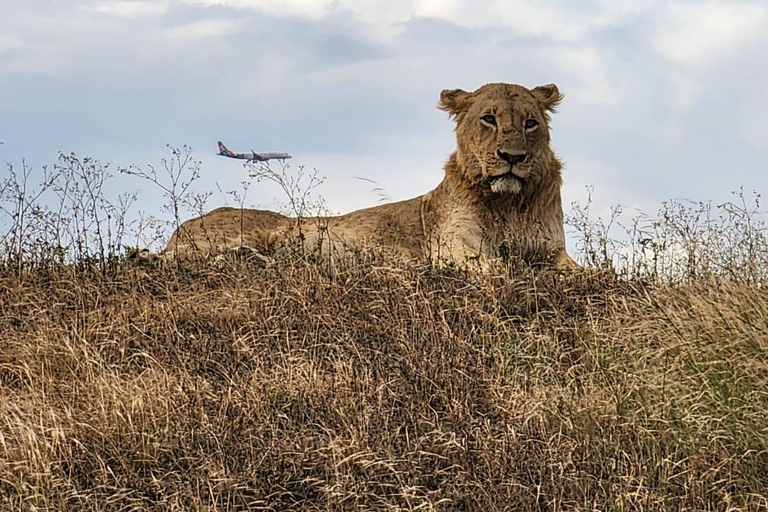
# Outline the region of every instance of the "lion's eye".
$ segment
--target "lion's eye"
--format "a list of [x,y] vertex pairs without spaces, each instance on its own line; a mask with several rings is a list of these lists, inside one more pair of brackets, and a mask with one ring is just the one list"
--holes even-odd
[[492,115],[485,115],[480,118],[480,119],[486,123],[496,126],[496,120],[494,116]]
[[538,127],[540,125],[539,124],[536,120],[532,119],[528,119],[527,121],[526,119],[524,126],[527,131],[531,131]]

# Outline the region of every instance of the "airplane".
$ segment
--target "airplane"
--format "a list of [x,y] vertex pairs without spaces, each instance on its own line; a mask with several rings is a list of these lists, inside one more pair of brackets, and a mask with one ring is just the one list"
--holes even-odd
[[253,150],[249,153],[237,153],[230,150],[220,141],[218,141],[218,148],[219,150],[218,155],[230,158],[261,162],[266,162],[270,160],[284,160],[292,158],[291,154],[280,152],[269,152],[257,153]]

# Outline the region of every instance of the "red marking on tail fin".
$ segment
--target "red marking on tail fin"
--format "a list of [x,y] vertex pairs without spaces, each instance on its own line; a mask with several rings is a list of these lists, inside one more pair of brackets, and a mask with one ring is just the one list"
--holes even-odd
[[235,154],[226,147],[221,141],[217,141],[218,146],[220,153],[224,154],[231,157],[235,156]]

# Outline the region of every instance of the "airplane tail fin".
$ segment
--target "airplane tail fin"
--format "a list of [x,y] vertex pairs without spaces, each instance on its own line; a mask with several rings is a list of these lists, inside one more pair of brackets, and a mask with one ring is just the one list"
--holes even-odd
[[217,141],[219,152],[222,155],[233,157],[236,155],[224,145],[222,141]]

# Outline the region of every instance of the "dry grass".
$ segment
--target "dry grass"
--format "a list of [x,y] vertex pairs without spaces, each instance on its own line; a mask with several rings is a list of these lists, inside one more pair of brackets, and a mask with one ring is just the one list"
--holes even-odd
[[478,276],[426,268],[400,268],[372,260],[333,272],[297,261],[259,270],[237,262],[224,269],[139,269],[126,264],[106,273],[62,267],[19,273],[14,267],[0,274],[0,510],[14,510],[738,510],[768,508],[768,290],[714,278],[678,285],[618,280],[605,272],[566,277],[543,272],[532,277]]

